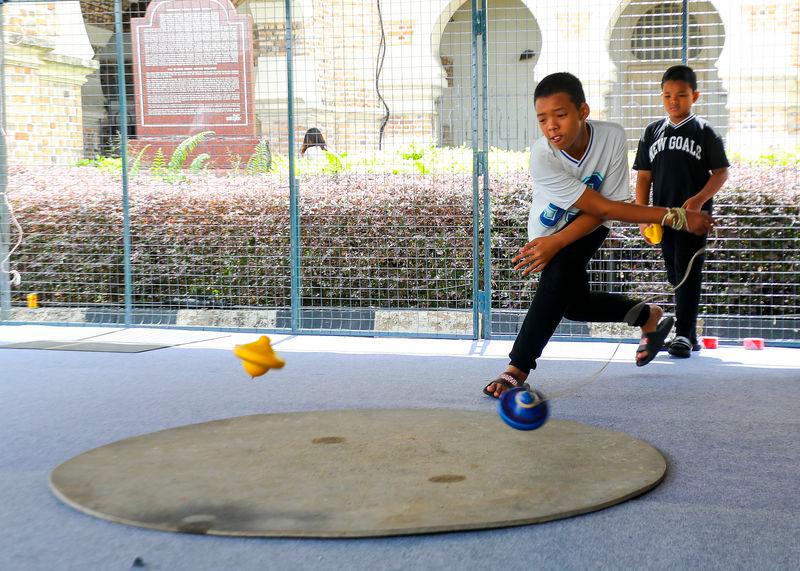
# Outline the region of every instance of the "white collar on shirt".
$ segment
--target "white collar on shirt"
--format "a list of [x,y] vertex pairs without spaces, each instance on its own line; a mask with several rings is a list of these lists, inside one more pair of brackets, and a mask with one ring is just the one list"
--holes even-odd
[[594,136],[594,129],[591,124],[591,123],[587,121],[587,125],[589,130],[589,142],[582,156],[579,160],[574,158],[567,153],[563,150],[561,150],[561,154],[568,160],[572,163],[578,166],[582,163],[585,158],[589,155],[591,149]]
[[667,115],[666,119],[669,125],[674,128],[678,128],[684,125],[694,119],[696,115],[693,113],[679,123],[674,125],[670,119]]

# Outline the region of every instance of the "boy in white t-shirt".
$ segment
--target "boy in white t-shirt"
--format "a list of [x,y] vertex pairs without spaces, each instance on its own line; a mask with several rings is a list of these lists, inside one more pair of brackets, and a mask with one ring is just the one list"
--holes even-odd
[[612,123],[587,121],[589,110],[580,80],[569,73],[555,73],[544,78],[535,89],[534,103],[543,137],[536,141],[531,150],[531,169],[534,185],[534,192],[528,222],[529,241],[513,260],[525,276],[532,272],[542,272],[538,287],[510,355],[510,364],[505,371],[483,389],[485,394],[498,398],[506,389],[526,385],[525,380],[563,317],[578,321],[601,322],[624,322],[641,328],[642,335],[636,356],[636,366],[646,365],[657,355],[674,322],[672,317],[661,320],[664,311],[658,306],[635,300],[623,295],[589,290],[587,264],[609,233],[608,220],[661,224],[700,235],[708,232],[712,226],[712,219],[705,213],[677,208],[648,207],[622,202],[630,198],[626,142],[623,127]]

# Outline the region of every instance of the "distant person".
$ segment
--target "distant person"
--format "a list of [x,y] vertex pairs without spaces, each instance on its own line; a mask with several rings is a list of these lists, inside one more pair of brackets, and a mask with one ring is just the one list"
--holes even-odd
[[300,151],[301,157],[308,158],[316,158],[325,156],[325,152],[327,149],[326,143],[321,131],[317,127],[312,127],[307,130],[304,136],[303,143]]

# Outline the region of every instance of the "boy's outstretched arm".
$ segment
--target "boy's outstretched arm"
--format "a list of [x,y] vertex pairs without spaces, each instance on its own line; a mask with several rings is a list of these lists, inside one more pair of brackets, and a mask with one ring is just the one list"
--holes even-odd
[[[664,217],[668,212],[667,208],[645,206],[609,200],[597,192],[587,187],[575,203],[574,206],[583,211],[604,220],[616,220],[625,222],[661,224]],[[708,234],[714,224],[711,217],[705,212],[687,210],[686,213],[688,226],[685,230],[698,235]]]
[[721,188],[728,179],[728,167],[711,170],[711,177],[704,186],[698,193],[691,197],[682,206],[688,210],[700,210],[704,204],[714,196]]
[[542,271],[549,262],[561,249],[594,231],[603,222],[599,218],[582,212],[570,223],[556,233],[546,236],[539,237],[529,242],[522,247],[519,252],[511,261],[516,264],[513,269],[523,269],[522,275],[526,277],[529,273]]

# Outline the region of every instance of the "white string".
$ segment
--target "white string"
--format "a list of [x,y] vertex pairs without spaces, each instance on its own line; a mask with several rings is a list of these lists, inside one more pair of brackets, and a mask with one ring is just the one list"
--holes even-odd
[[10,285],[17,287],[21,284],[21,276],[19,272],[15,270],[7,270],[6,268],[10,261],[12,255],[18,248],[21,244],[23,239],[23,230],[16,217],[13,208],[8,200],[7,193],[3,192],[3,200],[8,210],[10,221],[17,231],[18,236],[16,242],[0,263],[0,272],[10,275]]
[[587,378],[579,384],[558,392],[545,396],[542,400],[543,403],[553,399],[566,397],[576,393],[599,377],[613,360],[624,341],[623,337],[620,337],[612,354],[601,367],[601,368]]
[[[562,398],[576,393],[599,377],[613,360],[625,339],[621,336],[617,339],[617,344],[612,354],[598,370],[580,383],[568,389],[545,396],[540,401],[545,402],[558,398]],[[706,253],[708,246],[703,246],[695,252],[688,264],[682,279],[673,289],[673,292],[683,285],[687,281],[695,261],[698,257]],[[716,228],[712,240],[713,241],[717,240]]]
[[[690,274],[693,265],[695,261],[699,256],[703,255],[707,252],[708,242],[706,245],[697,250],[688,263],[687,268],[683,277],[681,281],[673,288],[673,292],[683,285],[687,280]],[[714,233],[713,237],[708,241],[715,242],[718,237],[717,230],[718,229],[714,228]]]

